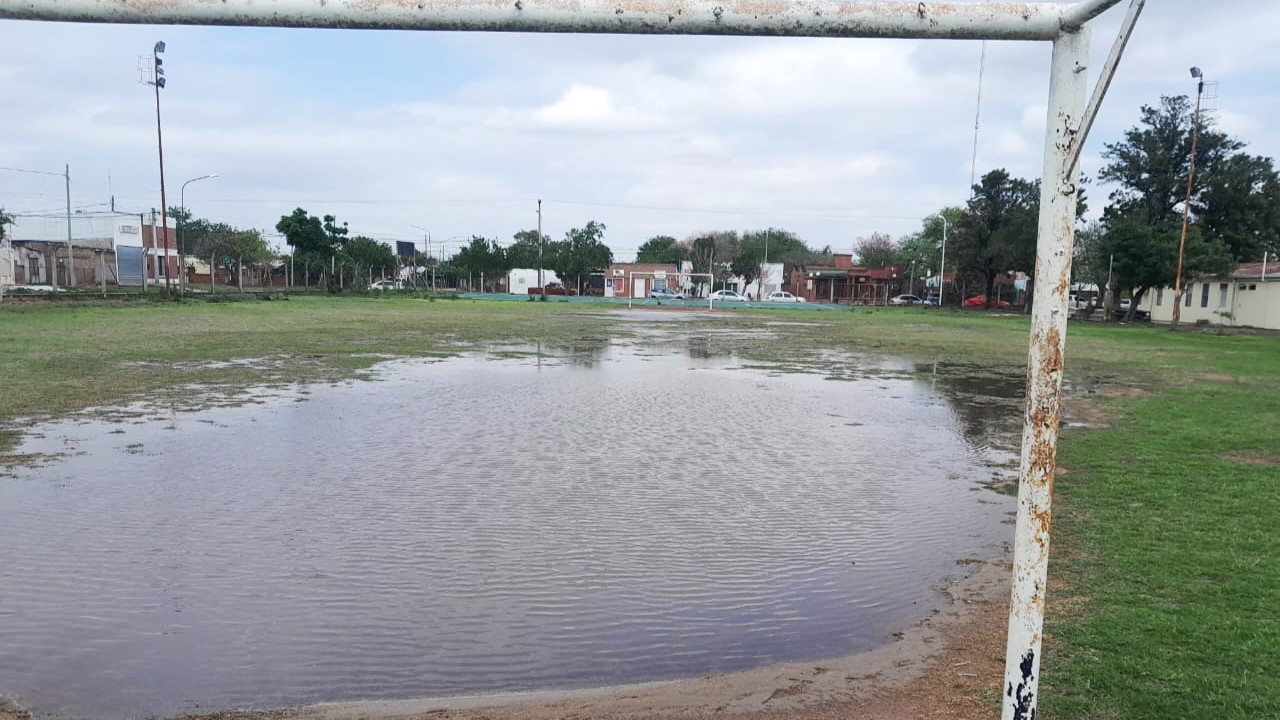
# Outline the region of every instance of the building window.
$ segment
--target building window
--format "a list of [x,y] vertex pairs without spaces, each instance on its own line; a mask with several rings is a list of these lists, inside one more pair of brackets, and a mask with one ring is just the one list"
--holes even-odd
[[1184,306],[1190,308],[1192,303],[1192,293],[1193,295],[1194,284],[1189,284],[1187,288],[1184,292]]
[[1163,288],[1159,288],[1156,295],[1155,304],[1157,306],[1161,306],[1163,302]]
[[1253,291],[1257,289],[1257,288],[1256,284],[1250,284],[1248,288],[1251,291]]
[[1229,285],[1226,283],[1219,283],[1219,302],[1218,307],[1223,308],[1227,307],[1228,299],[1228,293]]
[[605,289],[614,289],[614,283],[613,278],[605,278]]
[[1210,289],[1210,283],[1201,283],[1201,293],[1200,308],[1207,308],[1209,303]]

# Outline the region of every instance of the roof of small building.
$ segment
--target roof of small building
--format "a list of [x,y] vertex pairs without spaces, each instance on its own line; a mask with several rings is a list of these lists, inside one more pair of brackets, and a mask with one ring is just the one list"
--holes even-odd
[[1270,280],[1280,280],[1280,261],[1274,261],[1265,263],[1261,262],[1253,263],[1247,263],[1239,265],[1232,275],[1232,279],[1263,279],[1265,270],[1265,279]]

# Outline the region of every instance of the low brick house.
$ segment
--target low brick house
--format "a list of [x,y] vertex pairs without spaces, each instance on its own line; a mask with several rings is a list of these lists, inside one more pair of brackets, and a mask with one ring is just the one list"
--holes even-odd
[[646,263],[613,263],[604,272],[604,297],[629,298],[645,298],[654,287],[666,287],[676,290],[682,289],[683,285],[678,267],[674,264]]

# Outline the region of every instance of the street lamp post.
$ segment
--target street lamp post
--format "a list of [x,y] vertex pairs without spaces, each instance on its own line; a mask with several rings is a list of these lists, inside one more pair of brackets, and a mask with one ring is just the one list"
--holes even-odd
[[[182,185],[180,191],[180,206],[184,212],[179,219],[178,236],[179,272],[179,287],[181,292],[185,278],[185,268],[184,227],[187,215],[188,215],[185,203],[185,189],[188,184],[202,180],[217,178],[220,175],[216,174],[208,174],[187,180]],[[211,277],[213,272],[213,267],[211,264],[210,269]]]
[[1182,281],[1185,243],[1188,230],[1196,164],[1196,157],[1202,102],[1205,85],[1203,73],[1199,67],[1191,67],[1190,72],[1192,78],[1198,80],[1197,99],[1192,131],[1192,138],[1187,188],[1179,247],[1171,330],[1176,330],[1180,321],[1180,310],[1182,302]]

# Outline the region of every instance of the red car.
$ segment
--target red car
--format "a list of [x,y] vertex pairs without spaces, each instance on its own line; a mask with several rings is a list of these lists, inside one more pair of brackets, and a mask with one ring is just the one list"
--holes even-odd
[[[979,295],[970,298],[964,301],[963,307],[970,308],[978,307],[979,308],[985,308],[987,305],[987,295]],[[992,307],[1007,308],[1010,304],[1006,301],[1001,300],[997,300],[992,303]]]

